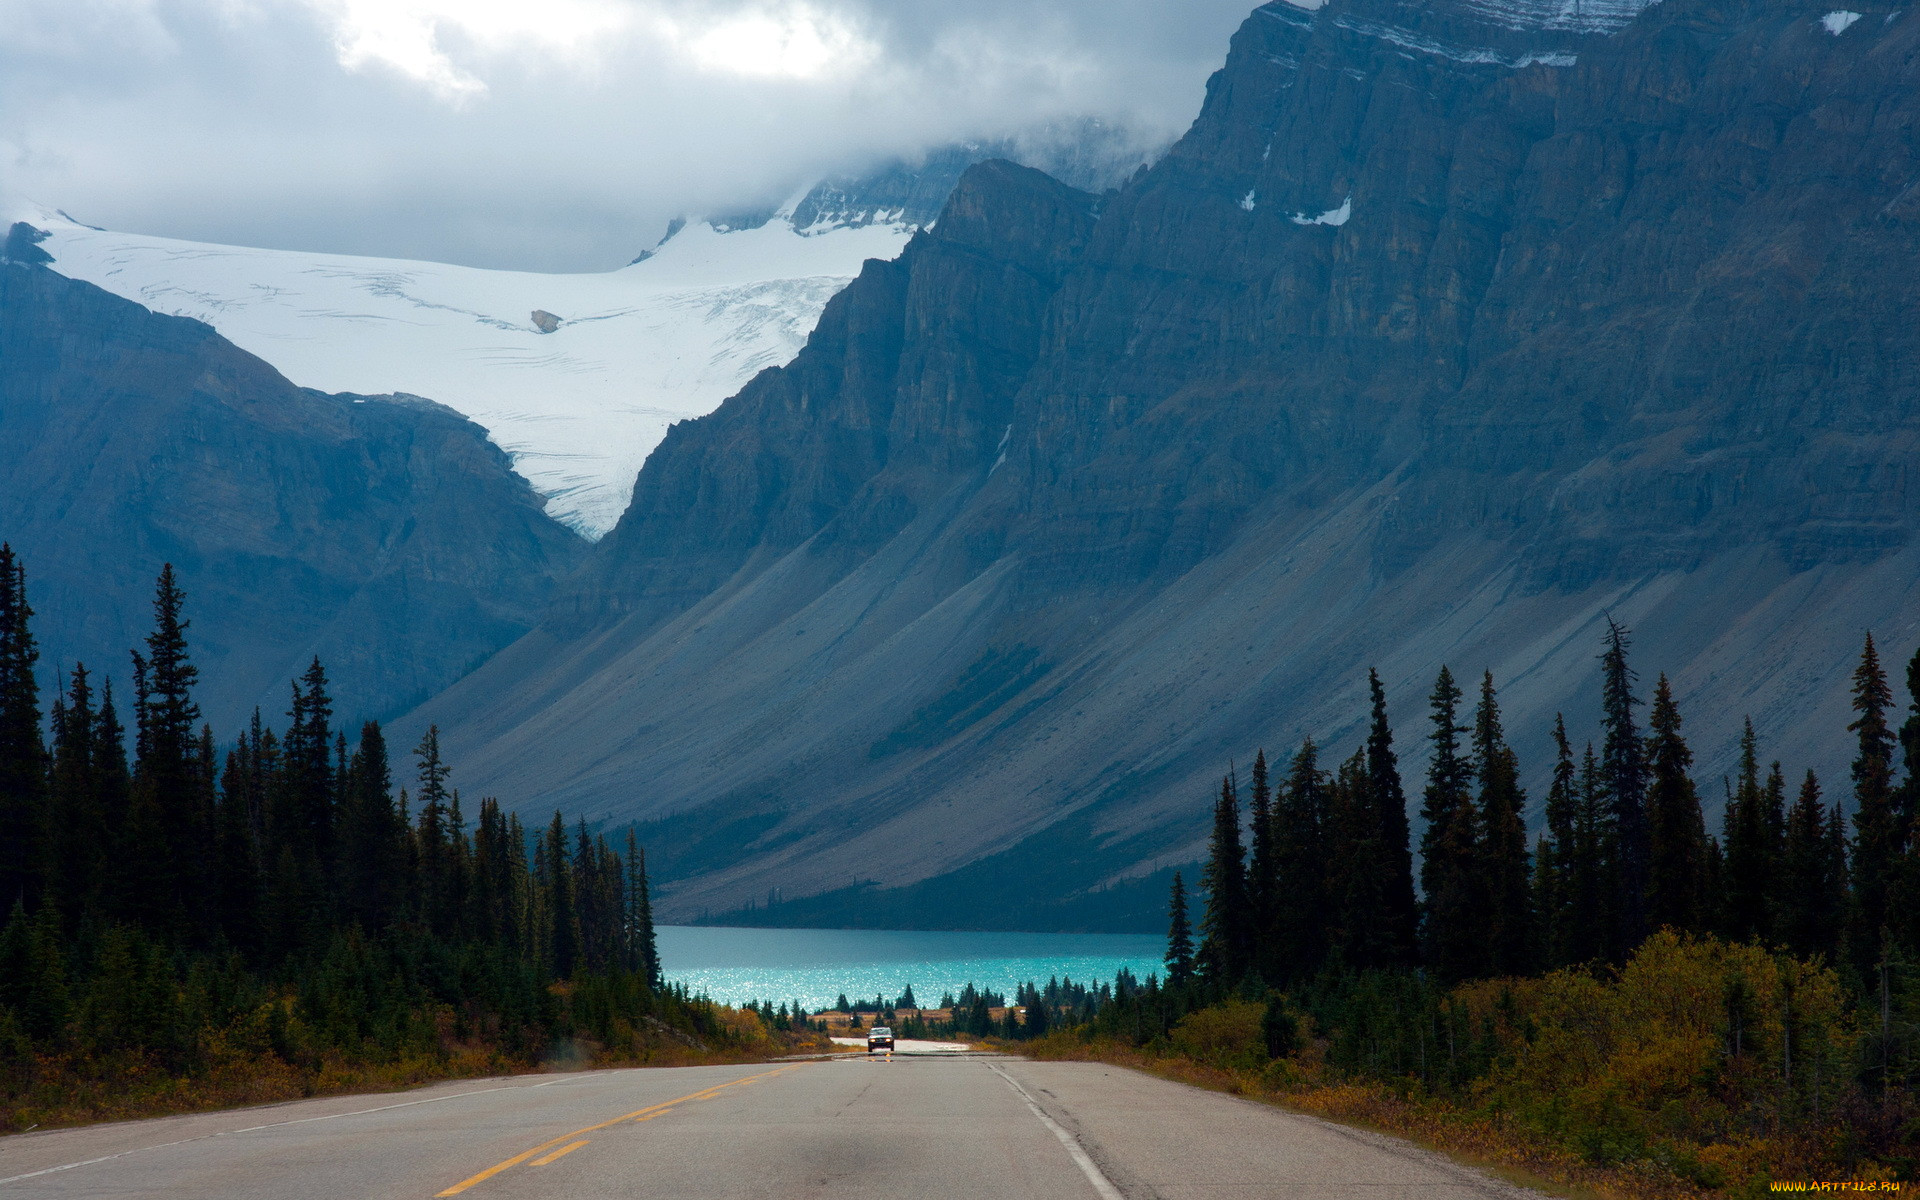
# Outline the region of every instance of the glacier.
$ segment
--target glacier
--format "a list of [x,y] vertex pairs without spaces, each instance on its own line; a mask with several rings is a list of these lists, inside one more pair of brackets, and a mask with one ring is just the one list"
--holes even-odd
[[445,404],[481,425],[543,498],[551,516],[595,540],[618,522],[642,463],[673,422],[709,413],[761,369],[785,364],[798,352],[825,305],[871,258],[892,259],[914,231],[906,222],[794,228],[791,205],[754,229],[717,229],[714,223],[688,224],[635,264],[603,273],[553,274],[485,269],[438,263],[208,244],[99,229],[37,205],[15,204],[7,217],[45,229],[54,269],[162,312],[200,319],[304,388],[368,394],[411,393]]

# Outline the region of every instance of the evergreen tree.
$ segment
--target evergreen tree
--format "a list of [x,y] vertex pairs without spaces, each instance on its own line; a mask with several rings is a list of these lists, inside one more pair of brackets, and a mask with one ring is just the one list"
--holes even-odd
[[1406,808],[1407,803],[1387,716],[1384,691],[1376,669],[1368,670],[1371,708],[1369,735],[1366,743],[1369,801],[1377,816],[1380,832],[1380,844],[1386,875],[1382,886],[1388,915],[1384,932],[1392,955],[1391,965],[1412,966],[1419,956],[1418,932],[1419,910],[1415,891],[1411,840]]
[[1779,885],[1782,824],[1779,812],[1773,810],[1780,800],[1773,787],[1763,788],[1760,781],[1756,738],[1750,718],[1744,722],[1737,782],[1733,788],[1723,816],[1725,880],[1722,929],[1730,939],[1769,944],[1775,939],[1776,916],[1774,894]]
[[1701,808],[1691,775],[1692,753],[1681,733],[1681,719],[1666,675],[1659,675],[1649,726],[1650,781],[1646,801],[1649,849],[1646,913],[1653,928],[1670,927],[1693,934],[1706,933],[1708,861],[1709,853]]
[[1487,962],[1483,920],[1485,903],[1479,868],[1482,857],[1478,840],[1478,822],[1471,793],[1472,765],[1460,752],[1460,736],[1470,731],[1458,722],[1458,708],[1462,695],[1447,667],[1442,666],[1430,698],[1433,732],[1428,736],[1433,748],[1423,800],[1422,883],[1426,901],[1423,928],[1424,953],[1428,968],[1440,979],[1454,981],[1484,974]]
[[641,972],[651,986],[658,987],[660,982],[657,946],[650,901],[650,889],[646,875],[644,851],[638,845],[635,833],[630,827],[627,834],[626,859],[628,875],[626,894],[629,906],[629,969]]
[[1169,987],[1183,985],[1193,977],[1195,966],[1195,957],[1185,889],[1180,873],[1176,871],[1173,878],[1169,904],[1169,928],[1167,948],[1164,959]]
[[1902,850],[1892,788],[1893,737],[1885,720],[1892,696],[1870,633],[1853,677],[1852,709],[1858,716],[1847,728],[1857,735],[1857,753],[1852,765],[1854,800],[1851,905],[1848,938],[1853,965],[1865,976],[1872,972],[1888,945],[1890,922],[1889,898],[1894,889]]
[[1200,970],[1213,982],[1231,984],[1243,978],[1251,967],[1251,921],[1237,792],[1230,776],[1224,779],[1214,809],[1214,820],[1204,878],[1208,895],[1198,959]]
[[1506,741],[1491,671],[1484,675],[1473,734],[1474,770],[1480,781],[1479,799],[1481,870],[1488,905],[1485,916],[1487,966],[1495,975],[1519,975],[1531,968],[1533,939],[1529,884],[1530,872],[1524,818],[1525,794],[1520,785],[1517,755]]
[[31,903],[39,895],[41,879],[56,862],[51,842],[54,833],[47,809],[46,749],[42,739],[38,689],[34,667],[39,655],[30,628],[31,608],[27,602],[24,567],[7,544],[0,544],[0,904]]
[[414,752],[419,761],[418,778],[420,813],[414,841],[420,883],[419,898],[422,916],[432,931],[447,933],[454,921],[452,905],[456,851],[450,811],[450,793],[445,784],[451,771],[440,758],[437,727],[431,725]]
[[48,787],[48,810],[53,869],[49,885],[52,894],[60,897],[69,917],[100,916],[100,895],[106,868],[102,847],[107,816],[97,808],[101,793],[94,765],[97,718],[89,674],[83,663],[75,666],[66,695],[56,702],[51,721],[53,741]]
[[1402,963],[1400,948],[1393,932],[1394,920],[1389,890],[1392,867],[1381,838],[1379,814],[1375,811],[1366,749],[1363,745],[1341,765],[1328,792],[1329,830],[1327,860],[1335,868],[1327,872],[1329,910],[1327,921],[1334,933],[1333,947],[1344,965],[1358,970],[1389,969]]
[[573,874],[568,847],[567,831],[562,815],[556,811],[543,839],[541,863],[545,869],[539,884],[546,899],[547,942],[552,974],[555,978],[566,979],[573,975],[578,962],[579,934]]
[[1807,958],[1821,956],[1832,962],[1838,953],[1845,908],[1845,873],[1837,834],[1840,826],[1838,807],[1830,814],[1822,803],[1820,783],[1810,769],[1787,817],[1777,894],[1779,938],[1796,957]]
[[1326,956],[1328,928],[1341,924],[1340,915],[1330,910],[1328,881],[1328,789],[1326,776],[1318,764],[1318,747],[1308,738],[1293,757],[1287,777],[1274,804],[1274,847],[1278,880],[1272,941],[1272,959],[1278,974],[1276,982],[1287,984],[1308,979],[1318,970]]
[[1646,773],[1645,752],[1632,711],[1641,701],[1632,694],[1636,675],[1628,665],[1629,631],[1609,618],[1606,645],[1601,657],[1603,684],[1603,737],[1601,765],[1610,811],[1613,886],[1612,909],[1617,925],[1611,954],[1620,961],[1651,932],[1645,907],[1648,887],[1650,849],[1645,807]]
[[1545,806],[1545,829],[1535,853],[1534,902],[1542,962],[1549,969],[1579,963],[1575,932],[1580,919],[1572,889],[1579,851],[1575,830],[1580,808],[1575,768],[1563,716],[1557,713],[1553,733],[1556,754],[1554,770]]
[[191,692],[199,674],[188,653],[183,593],[178,586],[170,563],[165,565],[156,583],[153,632],[146,637],[147,655],[132,654],[135,686],[136,750],[126,831],[127,902],[122,915],[169,939],[193,937],[192,920],[200,894],[208,833],[203,814],[204,781],[199,778],[196,730],[200,714]]
[[1249,818],[1251,844],[1247,870],[1252,944],[1254,949],[1254,967],[1264,978],[1276,978],[1277,965],[1274,961],[1280,894],[1280,872],[1274,838],[1274,815],[1271,790],[1264,750],[1259,750],[1253,763]]

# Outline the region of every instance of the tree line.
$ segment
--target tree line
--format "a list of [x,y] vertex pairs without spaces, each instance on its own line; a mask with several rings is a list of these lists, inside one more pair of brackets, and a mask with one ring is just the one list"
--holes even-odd
[[534,1054],[555,1037],[586,1036],[631,1045],[655,1025],[712,1034],[710,1012],[662,986],[644,856],[630,832],[621,848],[560,817],[533,831],[488,797],[469,819],[431,728],[415,748],[412,786],[395,789],[388,747],[379,723],[339,729],[325,671],[317,658],[292,685],[286,725],[276,731],[259,714],[224,748],[199,716],[184,597],[169,565],[156,580],[152,631],[132,657],[125,719],[111,679],[75,664],[43,714],[25,569],[9,547],[0,546],[0,906],[0,1078],[19,1084],[54,1055],[133,1058],[164,1071],[195,1071],[219,1030],[273,1008],[303,1054],[433,1055],[450,1040],[482,1036],[510,1054]]
[[1195,930],[1184,880],[1176,874],[1169,906],[1168,982],[1257,980],[1288,988],[1329,970],[1418,969],[1443,984],[1593,963],[1619,964],[1660,928],[1759,944],[1837,964],[1859,988],[1881,987],[1890,971],[1920,952],[1920,845],[1914,838],[1920,795],[1920,652],[1907,667],[1910,703],[1896,731],[1893,692],[1869,634],[1852,678],[1850,821],[1811,769],[1792,787],[1777,760],[1764,767],[1751,720],[1745,726],[1736,776],[1725,780],[1721,833],[1710,835],[1672,683],[1660,674],[1643,724],[1628,630],[1609,620],[1601,661],[1600,739],[1576,752],[1562,716],[1554,724],[1555,761],[1544,805],[1544,827],[1529,847],[1521,766],[1506,736],[1494,679],[1484,673],[1473,708],[1449,669],[1442,666],[1431,693],[1417,876],[1404,788],[1379,676],[1370,672],[1371,717],[1365,742],[1329,769],[1312,739],[1301,744],[1277,780],[1261,751],[1253,760],[1246,813],[1232,773],[1221,781],[1201,883],[1206,907]]

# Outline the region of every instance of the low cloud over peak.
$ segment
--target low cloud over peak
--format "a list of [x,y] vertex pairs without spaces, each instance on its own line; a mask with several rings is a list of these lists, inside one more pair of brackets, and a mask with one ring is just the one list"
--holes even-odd
[[1173,7],[1147,0],[987,0],[962,7],[921,0],[292,0],[0,0],[0,165],[7,191],[112,227],[193,239],[543,269],[599,269],[624,263],[678,213],[735,210],[777,197],[809,179],[963,138],[992,137],[1093,115],[1157,143],[1186,125],[1246,0]]

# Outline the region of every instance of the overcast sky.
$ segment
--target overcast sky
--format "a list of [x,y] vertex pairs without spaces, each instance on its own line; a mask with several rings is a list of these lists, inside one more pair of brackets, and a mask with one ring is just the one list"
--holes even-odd
[[652,244],[672,215],[737,210],[816,174],[965,137],[998,135],[1043,122],[1097,115],[1159,141],[1184,129],[1251,0],[0,0],[0,200],[29,199],[105,227],[193,239],[552,270],[607,269]]

